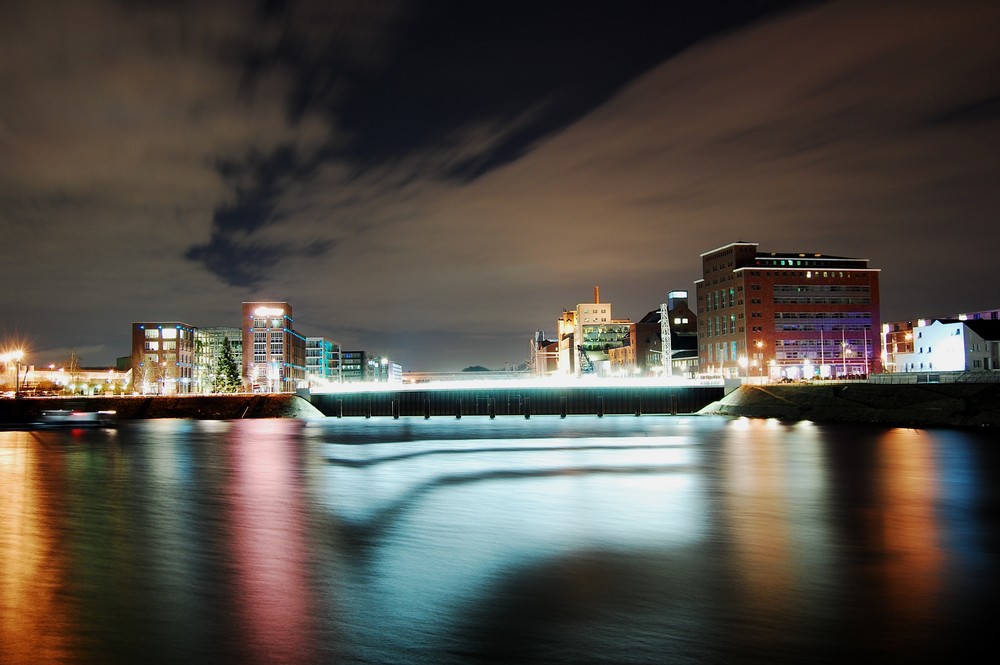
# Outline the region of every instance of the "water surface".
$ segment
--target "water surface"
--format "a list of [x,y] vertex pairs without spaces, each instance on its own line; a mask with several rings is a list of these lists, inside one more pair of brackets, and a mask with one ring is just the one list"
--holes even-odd
[[580,417],[213,421],[163,420],[124,423],[117,431],[0,432],[0,663],[572,663],[840,663],[850,658],[902,663],[951,661],[993,644],[991,612],[998,590],[1000,454],[987,434],[798,424],[709,417]]

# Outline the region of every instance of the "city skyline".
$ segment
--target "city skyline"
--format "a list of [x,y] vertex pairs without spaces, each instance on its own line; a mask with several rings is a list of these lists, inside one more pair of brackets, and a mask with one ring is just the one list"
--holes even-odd
[[677,289],[694,291],[703,252],[741,240],[774,250],[868,258],[880,272],[883,321],[995,308],[994,223],[1000,216],[998,99],[1000,6],[989,2],[718,2],[683,11],[655,3],[553,5],[276,2],[130,3],[7,2],[0,10],[0,227],[7,250],[0,264],[0,343],[19,342],[40,363],[75,349],[85,366],[109,365],[128,352],[131,321],[176,320],[202,326],[238,325],[242,301],[287,301],[295,307],[297,331],[391,357],[412,371],[524,362],[535,329],[553,335],[560,311],[588,301],[595,283],[620,316],[637,320]]

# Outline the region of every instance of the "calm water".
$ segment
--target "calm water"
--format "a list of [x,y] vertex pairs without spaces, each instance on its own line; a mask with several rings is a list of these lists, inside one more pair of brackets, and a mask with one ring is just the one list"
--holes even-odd
[[944,662],[995,644],[991,613],[1000,590],[1000,452],[990,436],[979,433],[840,427],[700,417],[619,416],[521,419],[162,421],[131,422],[108,432],[0,432],[0,663],[133,663],[619,663],[844,662],[848,658],[888,662]]

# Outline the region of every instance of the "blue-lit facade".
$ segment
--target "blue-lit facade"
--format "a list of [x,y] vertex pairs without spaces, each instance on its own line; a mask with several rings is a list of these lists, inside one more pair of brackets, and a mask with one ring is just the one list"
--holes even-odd
[[242,306],[243,380],[248,389],[258,392],[291,392],[306,386],[306,338],[293,329],[292,307],[286,302],[243,302]]
[[340,344],[332,340],[322,337],[306,337],[306,375],[311,385],[329,383],[341,383],[341,351]]

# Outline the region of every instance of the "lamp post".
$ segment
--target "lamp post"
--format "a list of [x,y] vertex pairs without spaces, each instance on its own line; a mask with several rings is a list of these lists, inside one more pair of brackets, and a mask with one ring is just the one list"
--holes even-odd
[[739,365],[743,370],[746,377],[748,379],[749,372],[748,367],[749,363],[747,355],[741,355],[738,360]]
[[763,383],[763,371],[764,367],[763,356],[763,351],[762,351],[764,344],[762,340],[755,340],[755,346],[757,350],[756,354],[759,371],[761,379],[761,383]]

